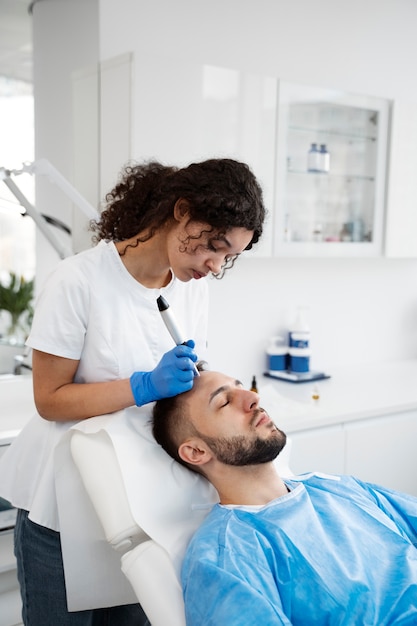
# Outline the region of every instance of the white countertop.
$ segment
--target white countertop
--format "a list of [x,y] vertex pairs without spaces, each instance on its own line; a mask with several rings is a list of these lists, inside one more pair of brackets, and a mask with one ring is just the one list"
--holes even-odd
[[[417,410],[417,360],[404,361],[370,365],[361,365],[356,368],[340,368],[331,372],[331,379],[297,384],[275,380],[263,376],[257,381],[262,403],[280,428],[288,432],[294,432],[311,428],[414,410]],[[318,390],[320,397],[318,401],[311,400],[314,387]]]
[[[349,367],[332,370],[330,379],[307,383],[297,384],[275,380],[262,376],[258,378],[258,386],[262,404],[280,428],[288,433],[345,422],[415,410],[417,410],[417,360],[411,360],[371,365],[361,365],[356,368]],[[9,444],[35,412],[31,376],[0,376],[0,446]],[[320,397],[318,401],[312,401],[312,392],[314,388],[318,389]]]

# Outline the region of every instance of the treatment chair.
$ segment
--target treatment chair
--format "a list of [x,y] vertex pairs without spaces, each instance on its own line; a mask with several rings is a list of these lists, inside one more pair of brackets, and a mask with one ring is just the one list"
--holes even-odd
[[[167,552],[141,529],[135,521],[130,510],[121,472],[111,440],[104,431],[88,434],[75,430],[72,435],[70,444],[72,457],[81,477],[83,483],[103,528],[107,542],[121,554],[121,569],[131,585],[152,626],[186,626],[181,586],[173,564]],[[287,440],[287,445],[277,460],[278,470],[282,476],[292,476],[288,463],[290,454],[291,442]]]

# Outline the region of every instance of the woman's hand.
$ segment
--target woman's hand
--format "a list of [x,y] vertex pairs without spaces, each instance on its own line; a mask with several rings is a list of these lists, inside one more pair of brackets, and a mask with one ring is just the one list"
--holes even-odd
[[130,383],[135,402],[138,407],[148,403],[166,397],[171,397],[190,390],[193,385],[193,379],[196,374],[195,363],[198,357],[193,350],[195,343],[191,340],[184,344],[177,346],[170,351],[165,353],[155,369],[150,372],[135,372],[130,379]]

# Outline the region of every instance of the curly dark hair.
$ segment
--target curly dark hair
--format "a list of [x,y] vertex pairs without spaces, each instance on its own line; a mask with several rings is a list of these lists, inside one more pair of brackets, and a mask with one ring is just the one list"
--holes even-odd
[[245,249],[251,249],[261,236],[266,212],[263,202],[262,190],[250,168],[244,163],[230,159],[211,159],[182,168],[167,166],[155,161],[125,167],[118,182],[112,191],[106,195],[106,205],[98,221],[90,223],[91,230],[96,232],[95,241],[104,240],[122,241],[138,235],[137,243],[150,239],[161,226],[173,218],[174,208],[177,199],[184,198],[189,206],[190,220],[207,223],[215,233],[223,234],[235,227],[241,227],[253,231],[253,238]]

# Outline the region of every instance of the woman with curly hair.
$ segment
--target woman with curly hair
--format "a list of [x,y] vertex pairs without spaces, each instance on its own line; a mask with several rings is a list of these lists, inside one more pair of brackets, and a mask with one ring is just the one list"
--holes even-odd
[[[35,402],[38,413],[18,437],[4,459],[8,473],[0,471],[0,493],[18,508],[15,541],[24,623],[33,626],[136,625],[149,623],[139,604],[114,605],[112,597],[94,599],[82,610],[67,611],[66,584],[70,577],[63,565],[57,500],[54,485],[54,452],[63,435],[75,422],[110,414],[110,420],[127,419],[143,423],[149,420],[152,401],[191,389],[196,369],[194,363],[205,356],[208,302],[207,276],[221,277],[243,251],[251,248],[261,237],[265,213],[260,186],[247,165],[230,159],[211,159],[182,168],[170,167],[154,162],[126,167],[115,187],[106,197],[106,203],[99,220],[91,225],[96,246],[62,261],[47,281],[38,299],[28,344],[33,349],[33,377]],[[175,346],[163,323],[156,301],[160,294],[167,298],[188,340],[186,344]],[[81,564],[80,584],[94,586],[94,564]]]

